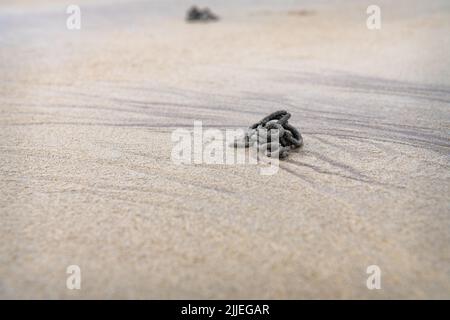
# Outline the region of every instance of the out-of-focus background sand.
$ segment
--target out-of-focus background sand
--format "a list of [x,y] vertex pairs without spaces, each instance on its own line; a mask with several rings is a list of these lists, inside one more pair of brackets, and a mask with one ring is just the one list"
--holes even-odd
[[[82,20],[81,31],[66,30],[66,1],[0,1],[0,298],[330,298],[450,298],[450,176],[449,172],[450,76],[450,4],[446,1],[376,1],[382,10],[382,29],[376,32],[366,29],[367,1],[199,1],[194,4],[207,5],[222,18],[218,23],[186,24],[183,16],[193,1],[79,1]],[[293,114],[291,122],[302,130],[306,146],[282,163],[278,175],[261,176],[256,166],[197,165],[177,166],[171,162],[171,132],[176,128],[191,128],[194,120],[201,120],[206,128],[246,127],[276,109],[286,109]],[[66,266],[76,264],[82,269],[82,290],[66,290]],[[366,267],[375,264],[382,269],[382,290],[366,289]]]

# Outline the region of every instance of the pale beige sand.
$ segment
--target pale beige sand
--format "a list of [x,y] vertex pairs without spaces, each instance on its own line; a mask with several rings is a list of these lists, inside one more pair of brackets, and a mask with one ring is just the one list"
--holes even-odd
[[[213,25],[186,25],[181,19],[123,15],[127,20],[113,20],[119,10],[89,17],[89,10],[83,12],[86,22],[78,33],[65,30],[64,7],[49,1],[38,14],[25,1],[16,6],[7,2],[8,14],[0,45],[0,180],[0,298],[450,298],[450,209],[449,138],[450,110],[449,12],[436,10],[413,15],[398,2],[384,6],[385,18],[381,31],[368,31],[365,26],[365,6],[312,8],[311,14],[299,15],[261,10],[238,12]],[[306,144],[301,152],[292,154],[274,177],[261,176],[256,166],[174,165],[170,159],[172,130],[179,127],[191,128],[194,120],[202,120],[204,125],[222,128],[249,125],[268,113],[282,107],[293,113],[292,123],[301,128]],[[66,266],[78,264],[82,271],[82,290],[66,290]],[[366,268],[374,263],[382,269],[382,291],[366,289]],[[24,25],[10,27],[16,21],[23,21]]]

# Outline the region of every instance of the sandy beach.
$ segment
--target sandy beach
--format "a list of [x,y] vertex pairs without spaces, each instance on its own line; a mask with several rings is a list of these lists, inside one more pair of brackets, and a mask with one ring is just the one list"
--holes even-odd
[[[222,18],[215,23],[186,23],[183,19],[191,1],[81,1],[81,30],[67,30],[65,1],[20,1],[0,1],[0,298],[63,299],[375,299],[450,298],[450,137],[450,4],[446,1],[377,1],[383,13],[381,30],[367,29],[367,3],[359,1],[259,1],[203,1],[197,5],[208,6]],[[299,128],[306,144],[282,163],[276,176],[262,176],[255,165],[175,165],[171,159],[173,129],[192,128],[195,120],[212,129],[245,128],[279,108],[293,113],[290,122]],[[66,267],[78,264],[82,273],[82,290],[66,289]],[[382,290],[368,290],[366,267],[377,264],[382,272]]]

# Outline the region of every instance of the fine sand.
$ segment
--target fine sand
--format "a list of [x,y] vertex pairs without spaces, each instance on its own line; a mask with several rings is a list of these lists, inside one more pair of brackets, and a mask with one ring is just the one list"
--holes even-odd
[[[382,1],[382,30],[372,31],[366,28],[366,7],[361,1],[325,2],[308,1],[271,6],[269,0],[253,6],[252,1],[206,2],[222,18],[218,23],[188,24],[182,19],[191,2],[81,1],[82,30],[67,31],[65,5],[58,1],[2,1],[0,3],[0,298],[270,298],[289,299],[312,298],[450,298],[450,140],[450,6],[444,1]],[[217,129],[246,127],[278,108],[292,112],[291,123],[300,128],[306,145],[281,163],[277,175],[262,176],[255,165],[175,165],[171,160],[171,132],[177,128],[191,129],[195,120]],[[82,290],[66,289],[66,267],[79,264],[82,274]],[[381,290],[366,289],[367,267],[375,264],[382,270]]]

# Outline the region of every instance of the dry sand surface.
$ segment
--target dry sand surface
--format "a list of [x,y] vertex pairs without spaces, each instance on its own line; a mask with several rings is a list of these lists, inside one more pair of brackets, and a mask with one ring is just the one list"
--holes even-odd
[[[239,7],[236,1],[211,4],[223,20],[208,24],[187,24],[182,20],[190,2],[81,2],[82,28],[78,31],[66,30],[66,4],[58,1],[7,1],[0,3],[0,298],[326,298],[450,298],[450,157],[450,7],[443,1],[379,1],[382,8],[382,30],[372,32],[366,28],[366,4],[356,1],[285,4],[252,6],[249,0]],[[204,126],[222,129],[248,126],[276,109],[286,109],[293,114],[291,122],[301,129],[306,145],[283,162],[277,175],[263,177],[253,165],[175,165],[171,160],[171,132],[177,128],[192,128],[194,120],[202,120]],[[75,264],[82,268],[82,290],[66,290],[66,266]],[[382,269],[382,290],[366,289],[366,267],[375,264]]]

